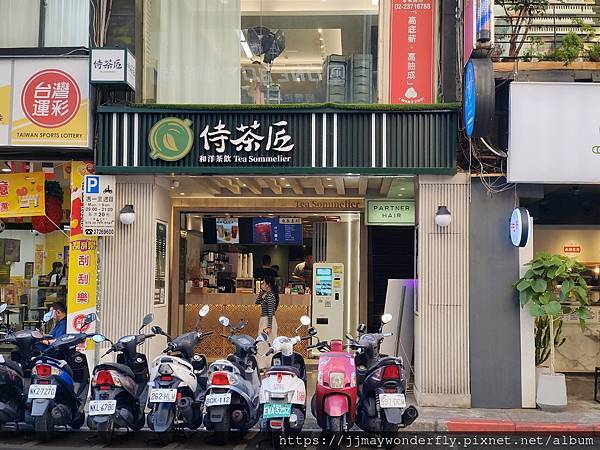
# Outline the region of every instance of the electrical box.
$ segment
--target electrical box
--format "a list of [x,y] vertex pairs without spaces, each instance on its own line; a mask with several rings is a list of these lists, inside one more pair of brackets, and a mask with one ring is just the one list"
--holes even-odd
[[344,339],[344,265],[341,263],[314,263],[313,268],[312,325],[317,331],[319,340],[324,341],[329,341],[332,339]]

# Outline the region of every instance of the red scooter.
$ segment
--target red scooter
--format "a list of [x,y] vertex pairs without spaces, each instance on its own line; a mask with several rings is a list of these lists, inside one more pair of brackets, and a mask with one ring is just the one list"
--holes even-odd
[[355,420],[357,397],[356,371],[353,353],[345,351],[342,340],[332,340],[328,342],[318,342],[314,345],[308,346],[307,349],[315,348],[322,352],[319,357],[318,376],[315,393],[311,402],[312,413],[317,419],[318,424],[324,431],[332,433],[341,433],[352,428]]

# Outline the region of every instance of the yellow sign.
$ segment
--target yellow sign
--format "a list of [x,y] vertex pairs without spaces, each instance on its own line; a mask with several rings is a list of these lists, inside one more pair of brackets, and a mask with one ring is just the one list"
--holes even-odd
[[[96,312],[97,281],[97,266],[98,238],[93,236],[87,236],[82,233],[81,219],[84,176],[93,173],[93,165],[74,161],[71,165],[71,219],[69,257],[68,292],[67,304],[68,314],[68,332],[85,332],[89,333],[95,331],[95,324],[84,325],[85,315]],[[91,342],[87,342],[87,351],[91,346]]]
[[0,174],[0,218],[43,216],[45,215],[45,177],[43,172],[37,173],[26,173],[4,174]]
[[12,61],[1,60],[0,63],[0,145],[6,145],[8,142],[9,128],[11,117],[10,113],[11,105],[11,95],[12,73]]

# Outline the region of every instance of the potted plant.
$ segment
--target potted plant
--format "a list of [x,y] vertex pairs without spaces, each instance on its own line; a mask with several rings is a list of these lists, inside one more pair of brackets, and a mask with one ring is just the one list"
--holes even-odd
[[588,49],[588,56],[590,60],[591,61],[596,62],[600,62],[600,42],[598,42],[594,44]]
[[536,402],[541,409],[554,410],[563,410],[567,403],[566,384],[564,374],[555,373],[555,348],[563,343],[560,339],[562,324],[561,315],[568,314],[576,314],[583,332],[587,320],[590,315],[589,304],[589,289],[583,275],[585,267],[574,259],[559,255],[550,255],[546,253],[541,253],[528,263],[529,269],[515,284],[522,307],[528,307],[530,314],[536,318],[536,343],[540,346],[539,359],[536,347],[536,363],[542,363],[546,354],[542,347],[548,347],[546,359],[549,359],[549,372],[540,373],[537,385]]

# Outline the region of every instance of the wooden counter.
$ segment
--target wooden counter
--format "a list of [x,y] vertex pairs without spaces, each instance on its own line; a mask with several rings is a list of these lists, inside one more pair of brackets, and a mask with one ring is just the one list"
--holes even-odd
[[[193,288],[191,293],[186,294],[186,303],[184,309],[184,332],[193,330],[199,309],[203,305],[209,305],[210,311],[206,317],[202,320],[201,329],[205,331],[212,330],[216,332],[212,335],[207,337],[200,345],[198,350],[210,358],[225,357],[232,349],[228,342],[219,335],[224,330],[217,320],[221,315],[229,318],[231,323],[236,324],[242,319],[249,321],[242,333],[254,336],[258,335],[258,326],[261,310],[260,306],[255,304],[257,294],[225,294],[203,293],[201,289]],[[302,295],[280,294],[280,303],[275,315],[278,326],[278,335],[293,336],[295,330],[300,324],[300,317],[305,314],[310,316],[311,294]],[[306,341],[295,346],[295,350],[307,357],[306,347]],[[306,327],[301,327],[299,334],[306,335]]]
[[[201,288],[192,288],[191,292],[186,294],[186,304],[231,305],[254,305],[258,294],[236,293],[203,293]],[[279,305],[305,306],[310,307],[311,303],[311,294],[279,294]]]

